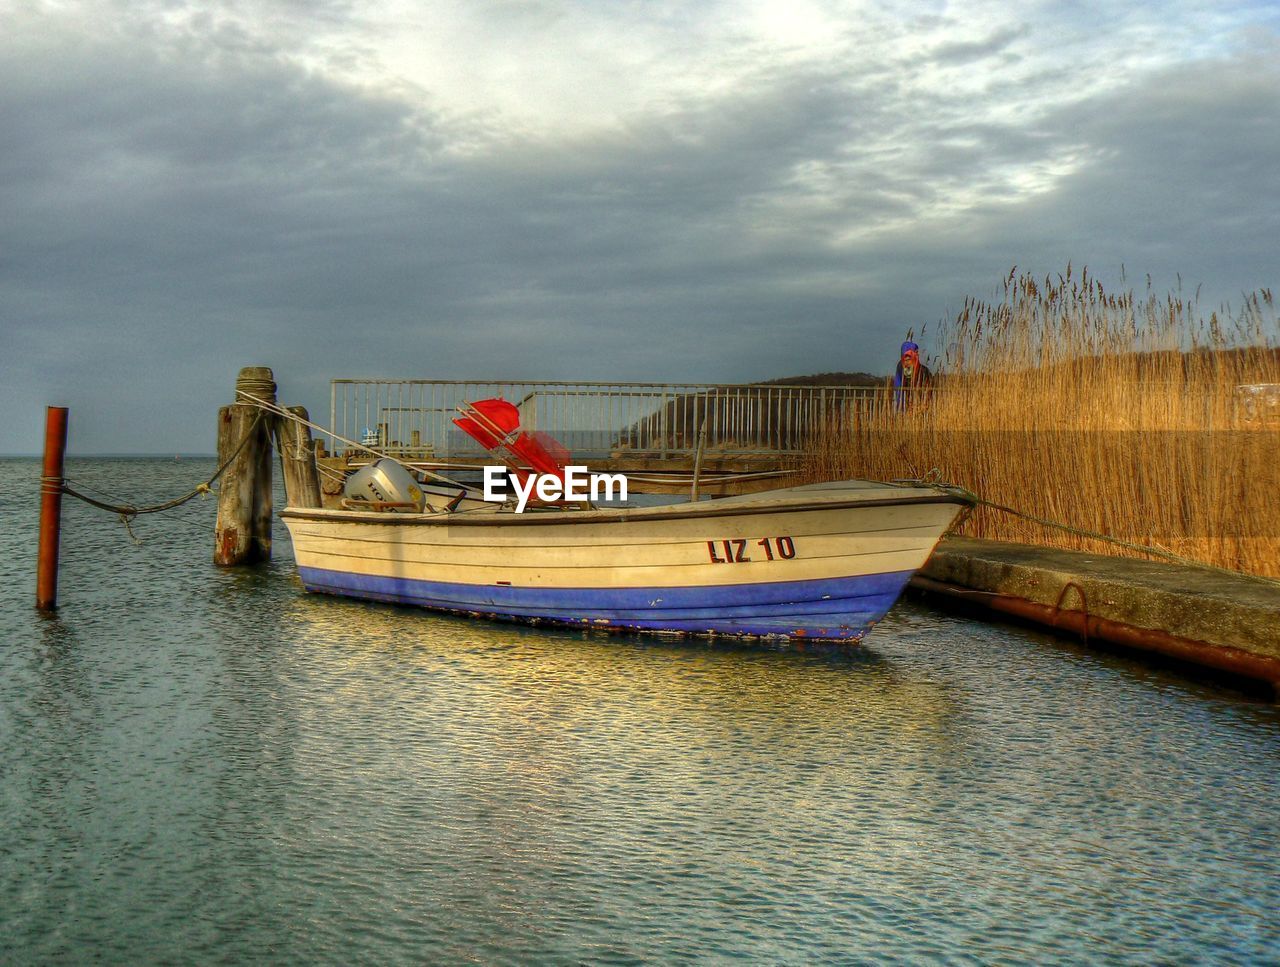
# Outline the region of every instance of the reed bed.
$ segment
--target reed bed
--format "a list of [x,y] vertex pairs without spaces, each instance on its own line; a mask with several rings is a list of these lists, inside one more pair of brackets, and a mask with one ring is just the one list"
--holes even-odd
[[[937,477],[1024,512],[1241,572],[1280,578],[1280,396],[1280,329],[1269,289],[1248,296],[1240,310],[1203,315],[1195,299],[1172,295],[1109,293],[1086,270],[1075,277],[1069,265],[1065,275],[1041,279],[1011,271],[1000,296],[988,302],[968,298],[957,318],[932,335],[934,384],[912,394],[904,406],[863,407],[834,416],[816,438],[805,466],[811,479]],[[1144,555],[980,507],[961,530],[972,536],[1136,556]]]

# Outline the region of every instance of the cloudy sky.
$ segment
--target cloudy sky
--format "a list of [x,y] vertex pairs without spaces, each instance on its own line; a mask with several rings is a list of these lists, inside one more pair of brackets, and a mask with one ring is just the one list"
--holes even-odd
[[465,0],[354,2],[339,0],[0,1],[0,452],[38,451],[45,404],[72,406],[72,451],[211,452],[215,417],[242,365],[274,366],[283,398],[327,415],[329,378],[361,376],[746,381],[829,370],[889,370],[904,332],[953,314],[966,294],[988,296],[1013,264],[1044,273],[1082,264],[1118,285],[1120,270],[1171,289],[1177,273],[1218,301],[1280,280],[1280,4],[1268,3],[871,3],[840,0]]

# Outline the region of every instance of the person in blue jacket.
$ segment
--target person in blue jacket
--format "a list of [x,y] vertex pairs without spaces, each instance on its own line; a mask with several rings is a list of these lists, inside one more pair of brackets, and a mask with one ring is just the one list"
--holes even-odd
[[932,372],[920,361],[919,346],[909,339],[901,345],[900,359],[896,367],[893,381],[894,391],[894,409],[904,410],[920,395],[918,391],[932,381]]

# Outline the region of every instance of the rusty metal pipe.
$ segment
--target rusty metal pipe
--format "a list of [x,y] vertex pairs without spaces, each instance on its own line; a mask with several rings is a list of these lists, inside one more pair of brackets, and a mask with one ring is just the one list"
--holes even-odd
[[1013,596],[955,586],[916,574],[910,581],[912,587],[980,605],[1057,629],[1103,640],[1129,648],[1151,652],[1268,683],[1280,697],[1280,660],[1250,653],[1242,649],[1179,637],[1162,630],[1137,627],[1075,610],[1064,610]]
[[68,418],[68,408],[51,406],[47,408],[43,466],[40,491],[41,495],[36,591],[36,607],[43,611],[56,611],[60,538],[60,520],[64,477],[64,464]]

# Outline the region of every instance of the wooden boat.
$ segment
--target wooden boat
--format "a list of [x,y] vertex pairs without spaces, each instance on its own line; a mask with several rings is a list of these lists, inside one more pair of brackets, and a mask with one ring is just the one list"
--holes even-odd
[[300,575],[306,590],[500,619],[650,632],[851,640],[860,638],[885,614],[967,504],[963,497],[941,489],[845,481],[698,502],[648,507],[581,509],[541,508],[518,514],[495,507],[416,513],[287,508],[280,514],[291,534]]

